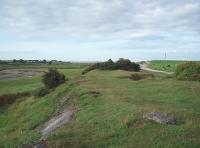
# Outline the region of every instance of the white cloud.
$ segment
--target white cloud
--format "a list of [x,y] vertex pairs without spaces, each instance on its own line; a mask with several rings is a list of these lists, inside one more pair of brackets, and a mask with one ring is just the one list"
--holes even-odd
[[128,0],[83,0],[85,1],[79,0],[28,0],[30,1],[21,0],[17,1],[13,0],[0,0],[0,24],[1,30],[8,30],[11,32],[17,32],[21,34],[37,35],[48,34],[61,34],[67,36],[84,36],[93,37],[126,38],[144,36],[150,34],[158,34],[164,32],[170,32],[174,31],[183,32],[196,32],[200,31],[199,21],[200,21],[200,1],[189,1],[183,0],[179,1],[165,0],[157,0],[153,1],[145,0],[134,0],[136,1]]
[[[30,50],[34,52],[36,57],[42,51],[46,52],[47,49],[55,50],[61,54],[66,50],[74,49],[75,50],[88,50],[88,52],[100,50],[127,50],[128,53],[131,50],[139,50],[148,51],[161,50],[195,51],[200,49],[200,40],[199,36],[200,30],[200,0],[152,0],[154,1],[146,0],[0,0],[0,52],[7,50],[8,51],[28,51]],[[9,40],[8,41],[4,43],[5,40]],[[12,41],[12,47],[10,44]],[[73,56],[72,51],[70,51]]]

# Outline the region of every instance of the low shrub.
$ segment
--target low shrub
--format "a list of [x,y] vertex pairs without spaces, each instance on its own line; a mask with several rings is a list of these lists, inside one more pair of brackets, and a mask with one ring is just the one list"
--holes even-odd
[[171,65],[167,65],[167,67],[171,67]]
[[49,71],[43,75],[43,80],[42,80],[45,86],[46,87],[43,87],[38,90],[34,93],[34,96],[39,97],[43,97],[45,96],[54,88],[58,86],[66,81],[65,75],[61,74],[55,69],[49,69]]
[[182,80],[198,81],[200,81],[200,63],[194,62],[185,62],[187,63],[179,64],[177,67],[175,73],[177,79]]
[[82,74],[84,74],[88,73],[88,72],[96,69],[105,70],[118,70],[116,69],[131,71],[140,71],[140,65],[130,61],[131,60],[120,58],[117,62],[113,62],[110,58],[108,61],[99,63],[96,63],[90,66],[83,71]]
[[35,92],[34,96],[39,97],[43,97],[49,93],[50,91],[48,88],[44,87],[42,88],[41,88]]
[[43,82],[46,88],[50,89],[54,88],[58,86],[66,81],[65,76],[66,75],[61,74],[55,69],[49,69],[49,71],[43,75]]

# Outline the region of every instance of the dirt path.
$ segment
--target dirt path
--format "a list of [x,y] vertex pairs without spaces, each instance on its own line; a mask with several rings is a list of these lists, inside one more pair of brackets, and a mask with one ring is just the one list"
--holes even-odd
[[148,68],[148,67],[150,63],[148,61],[142,64],[140,64],[142,70],[150,71],[151,72],[155,72],[167,74],[172,74],[175,72],[165,72],[167,71],[156,70]]
[[69,123],[72,119],[74,115],[74,111],[75,113],[74,109],[70,108],[66,109],[68,110],[65,110],[59,115],[52,118],[47,122],[46,122],[43,130],[42,131],[42,136],[40,140],[46,140],[51,133],[56,129],[60,127],[65,124]]

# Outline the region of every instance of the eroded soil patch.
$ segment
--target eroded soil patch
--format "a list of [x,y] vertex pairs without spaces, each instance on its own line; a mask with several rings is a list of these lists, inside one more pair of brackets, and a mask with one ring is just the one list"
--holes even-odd
[[56,129],[67,123],[69,123],[72,119],[74,115],[75,110],[71,107],[69,107],[69,108],[63,111],[64,112],[59,115],[52,118],[47,122],[45,123],[44,128],[42,131],[42,136],[40,140],[46,140],[51,133]]
[[0,71],[0,80],[14,80],[18,78],[28,77],[39,76],[37,75],[41,75],[44,73],[41,71],[35,70],[31,70],[15,69],[6,69],[8,70],[4,70]]

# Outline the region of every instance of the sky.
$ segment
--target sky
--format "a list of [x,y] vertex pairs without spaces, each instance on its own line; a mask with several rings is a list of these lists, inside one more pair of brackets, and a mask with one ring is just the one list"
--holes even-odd
[[134,61],[164,59],[166,54],[168,60],[200,60],[200,0],[0,0],[0,59],[39,59],[73,61],[102,61],[110,58],[116,60],[119,58],[128,58]]

